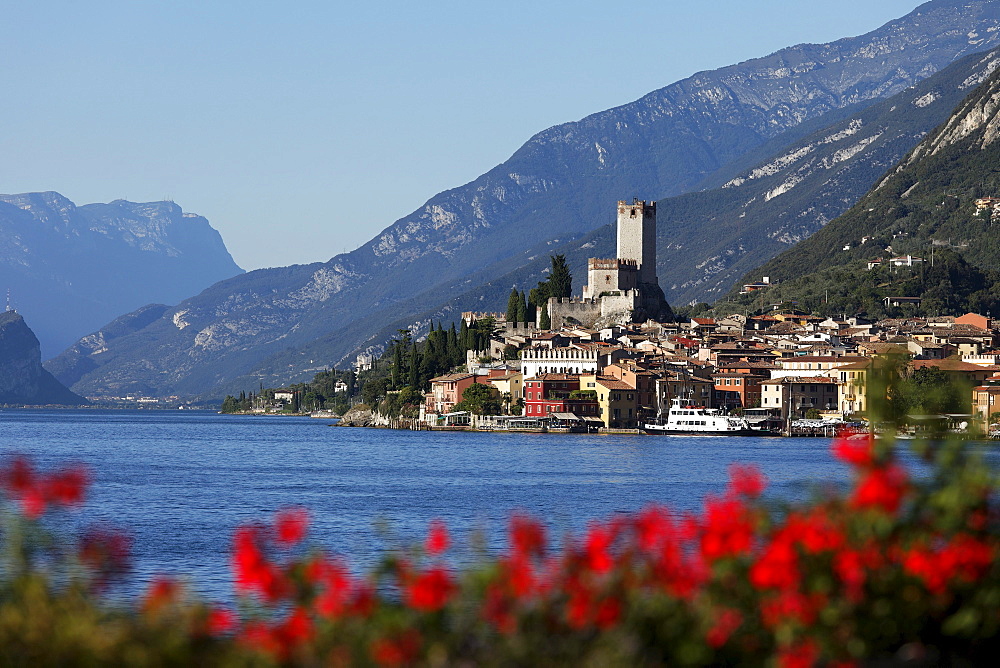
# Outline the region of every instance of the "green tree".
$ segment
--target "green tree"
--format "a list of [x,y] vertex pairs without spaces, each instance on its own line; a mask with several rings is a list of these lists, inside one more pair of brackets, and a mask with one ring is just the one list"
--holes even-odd
[[518,314],[519,294],[516,288],[512,288],[511,292],[508,299],[508,303],[506,313],[506,318],[508,322],[518,322],[517,318]]
[[548,310],[548,303],[542,305],[540,318],[538,324],[538,328],[542,330],[547,330],[551,328],[551,319]]
[[470,386],[463,392],[462,401],[455,405],[455,411],[468,411],[477,415],[495,415],[500,413],[503,408],[499,391],[494,387],[478,383]]
[[518,297],[518,306],[516,322],[528,322],[528,309],[524,291],[520,291]]
[[565,255],[560,254],[558,255],[550,256],[551,264],[551,269],[548,280],[548,296],[553,297],[564,298],[571,297],[572,293],[572,277],[565,259]]
[[362,389],[362,398],[365,404],[372,407],[377,406],[380,398],[385,396],[387,387],[387,379],[383,378],[379,378],[366,381]]

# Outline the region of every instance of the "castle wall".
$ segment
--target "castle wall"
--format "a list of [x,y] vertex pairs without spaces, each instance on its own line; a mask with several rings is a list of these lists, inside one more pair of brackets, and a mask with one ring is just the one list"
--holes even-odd
[[641,307],[641,296],[638,290],[622,291],[622,294],[605,296],[600,299],[600,306],[601,316],[606,316],[627,311],[632,311]]
[[578,324],[588,328],[601,316],[601,305],[600,300],[568,298],[552,298],[548,299],[548,307],[552,330],[560,328],[565,324]]

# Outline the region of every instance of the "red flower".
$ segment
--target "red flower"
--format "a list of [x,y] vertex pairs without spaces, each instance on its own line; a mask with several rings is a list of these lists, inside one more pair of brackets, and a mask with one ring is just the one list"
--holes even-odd
[[78,466],[73,468],[63,470],[50,476],[47,482],[47,496],[56,503],[67,506],[79,505],[83,501],[85,490],[89,483],[89,474],[86,468]]
[[767,480],[756,465],[743,465],[733,463],[729,469],[730,480],[729,485],[729,494],[736,496],[742,496],[750,498],[757,498],[767,486]]
[[595,615],[595,623],[597,627],[603,630],[607,630],[617,624],[620,618],[622,606],[620,601],[616,598],[610,596],[605,598],[598,604]]
[[101,526],[89,527],[81,538],[78,546],[77,553],[79,560],[93,572],[95,579],[95,585],[100,589],[112,578],[125,573],[130,569],[129,558],[131,547],[131,538],[122,532],[113,528]]
[[299,607],[294,609],[288,617],[280,624],[275,627],[272,632],[279,646],[279,653],[281,657],[288,657],[296,648],[309,642],[313,636],[313,623],[303,608]]
[[545,528],[535,519],[522,514],[516,514],[511,517],[509,528],[509,538],[515,554],[520,554],[530,556],[541,556],[544,552],[546,543]]
[[208,634],[212,636],[221,636],[230,632],[235,628],[236,620],[234,613],[227,609],[223,608],[212,608],[209,612],[205,623],[205,627]]
[[798,557],[793,544],[787,537],[779,535],[767,546],[763,553],[751,567],[749,577],[751,584],[758,589],[768,589],[793,590],[798,588],[800,580]]
[[143,604],[143,609],[148,612],[154,612],[176,601],[181,591],[181,584],[174,579],[165,576],[161,576],[156,578],[150,586],[146,594]]
[[833,568],[844,585],[847,598],[854,603],[859,603],[863,598],[863,587],[867,578],[864,558],[861,552],[848,549],[840,550],[834,557]]
[[79,466],[63,470],[47,476],[35,472],[27,457],[19,456],[12,460],[5,470],[0,471],[0,486],[9,497],[18,501],[25,516],[35,520],[44,513],[49,504],[54,504],[67,506],[79,504],[83,500],[85,488],[88,482],[88,475],[85,467]]
[[566,621],[572,628],[579,629],[585,628],[590,622],[593,598],[591,593],[576,577],[572,577],[566,585],[566,589],[569,596],[566,606]]
[[349,613],[361,617],[368,617],[374,612],[377,602],[374,589],[370,583],[362,583],[355,587],[354,595],[349,608]]
[[262,530],[258,527],[244,526],[237,529],[234,535],[232,565],[238,591],[245,593],[255,593],[261,595],[265,600],[273,602],[286,596],[290,587],[282,572],[266,558],[261,544],[264,538]]
[[686,558],[677,544],[665,544],[653,565],[655,578],[665,591],[681,599],[689,600],[693,598],[702,584],[709,578],[709,572],[704,562],[695,555]]
[[309,518],[307,510],[303,508],[287,508],[278,512],[275,519],[275,525],[277,542],[284,547],[291,547],[302,541],[306,535],[309,523]]
[[675,535],[676,531],[667,509],[657,505],[648,505],[635,516],[634,523],[640,549],[650,553],[656,550],[662,543]]
[[588,531],[585,547],[587,568],[597,573],[604,573],[610,570],[614,563],[609,551],[612,540],[612,532],[605,526],[594,524]]
[[906,490],[907,478],[904,470],[897,465],[893,464],[888,466],[873,469],[863,474],[854,492],[851,502],[854,507],[880,509],[893,515],[898,509]]
[[522,556],[517,555],[500,560],[501,572],[506,578],[506,583],[517,598],[525,598],[531,595],[535,590],[536,580],[534,569],[530,561]]
[[517,629],[517,618],[513,611],[513,604],[505,595],[503,590],[497,583],[493,583],[488,586],[485,597],[483,611],[483,617],[495,626],[501,633],[510,634]]
[[701,552],[703,557],[710,562],[723,557],[734,556],[748,552],[753,545],[754,527],[742,502],[734,498],[721,499],[709,497],[705,503],[706,507],[703,531],[701,538]]
[[815,622],[819,611],[826,603],[825,597],[817,594],[807,596],[796,591],[786,590],[774,597],[765,600],[760,604],[763,622],[766,626],[773,629],[787,622],[796,622],[804,626],[809,626]]
[[994,565],[995,549],[986,543],[970,536],[960,535],[936,550],[922,545],[916,545],[907,550],[902,557],[902,564],[904,571],[920,579],[930,593],[937,595],[944,593],[953,581],[960,579],[968,583],[975,583]]
[[819,648],[815,641],[811,639],[806,639],[795,645],[781,649],[778,655],[778,664],[779,668],[811,668],[815,665],[819,658]]
[[449,537],[447,529],[444,523],[441,520],[437,519],[430,523],[427,537],[425,543],[425,548],[428,554],[435,555],[441,554],[447,550],[449,546]]
[[275,656],[281,654],[281,645],[278,639],[271,629],[263,622],[256,621],[246,625],[239,637],[239,641],[243,644],[255,650]]
[[874,438],[870,435],[851,435],[838,438],[831,444],[831,452],[836,458],[857,468],[870,466],[874,461]]
[[742,624],[743,618],[740,612],[733,609],[723,608],[716,614],[712,628],[706,633],[706,642],[712,647],[717,649],[723,646],[728,640],[736,629]]
[[34,487],[36,479],[32,465],[29,459],[23,456],[16,456],[0,474],[0,485],[11,497],[18,498],[28,490]]
[[404,592],[407,605],[416,610],[427,612],[432,612],[442,609],[447,603],[452,593],[454,586],[450,575],[443,568],[435,567],[419,575],[406,585]]
[[324,557],[320,557],[309,565],[307,572],[309,579],[322,588],[316,600],[315,608],[323,617],[332,618],[338,617],[345,613],[349,606],[354,587],[352,580],[346,567],[341,563],[328,561]]
[[422,640],[418,632],[411,630],[396,638],[382,638],[375,641],[370,647],[370,653],[373,659],[378,665],[390,668],[411,664],[417,658]]
[[34,487],[25,491],[20,498],[21,507],[25,516],[31,519],[36,519],[45,513],[47,505],[47,500],[41,488]]

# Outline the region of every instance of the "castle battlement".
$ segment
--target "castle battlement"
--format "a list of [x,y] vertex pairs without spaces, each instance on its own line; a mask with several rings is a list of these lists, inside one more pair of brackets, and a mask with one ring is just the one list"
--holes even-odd
[[632,259],[624,259],[618,258],[606,259],[590,258],[588,261],[588,271],[599,270],[629,270],[638,271],[638,264],[636,260]]

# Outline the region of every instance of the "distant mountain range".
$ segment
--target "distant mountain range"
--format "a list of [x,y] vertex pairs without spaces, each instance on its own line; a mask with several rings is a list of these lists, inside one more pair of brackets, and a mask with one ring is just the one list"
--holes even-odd
[[78,206],[56,192],[0,195],[0,296],[9,289],[13,305],[31,321],[44,357],[50,357],[117,316],[152,302],[176,303],[218,281],[242,273],[229,254],[218,232],[203,217],[188,213],[172,202],[135,203],[119,200],[105,204]]
[[[324,263],[253,272],[218,284],[173,308],[130,315],[82,340],[48,367],[79,392],[116,393],[142,388],[156,394],[212,394],[307,376],[318,368],[342,362],[360,348],[382,343],[381,328],[398,323],[424,325],[429,318],[454,313],[456,296],[489,282],[537,280],[530,261],[611,222],[614,201],[634,195],[659,199],[729,183],[709,211],[740,201],[748,216],[701,230],[709,216],[703,203],[687,229],[686,200],[661,210],[662,281],[670,298],[702,298],[720,290],[763,257],[771,255],[824,224],[835,210],[836,193],[827,196],[829,204],[799,220],[789,213],[768,229],[771,200],[786,202],[837,180],[833,175],[874,144],[892,145],[892,132],[871,141],[870,129],[887,118],[888,109],[837,130],[825,130],[882,99],[907,90],[962,57],[1000,44],[1000,2],[935,0],[869,34],[824,45],[798,45],[761,58],[697,75],[654,92],[633,103],[549,129],[532,138],[508,160],[467,185],[440,194],[359,249]],[[925,118],[897,132],[898,144],[882,154],[838,204],[844,209],[870,185],[862,181],[890,164],[892,151],[900,155],[935,123]],[[799,181],[751,208],[751,192],[764,186],[776,160],[779,167],[810,171]],[[480,306],[501,309],[511,284],[507,282],[498,301],[483,293]],[[600,235],[576,245],[601,256]],[[788,148],[805,139],[812,147],[804,154],[788,155]],[[695,228],[707,247],[689,244],[683,236]],[[824,155],[827,163],[805,164]]]

